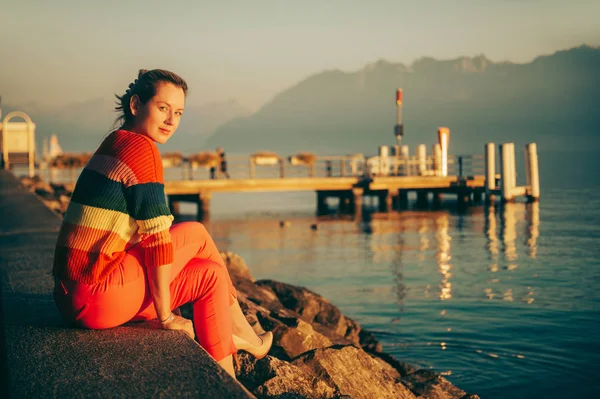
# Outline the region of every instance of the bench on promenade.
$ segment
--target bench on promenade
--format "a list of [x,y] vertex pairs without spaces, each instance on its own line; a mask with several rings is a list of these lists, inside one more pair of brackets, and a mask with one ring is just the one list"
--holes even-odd
[[0,398],[47,397],[149,397],[249,398],[253,396],[222,370],[214,360],[195,342],[180,332],[155,329],[144,323],[100,331],[79,329],[67,327],[60,318],[52,300],[53,280],[50,274],[54,247],[61,219],[46,207],[37,197],[23,188],[12,173],[0,169]]

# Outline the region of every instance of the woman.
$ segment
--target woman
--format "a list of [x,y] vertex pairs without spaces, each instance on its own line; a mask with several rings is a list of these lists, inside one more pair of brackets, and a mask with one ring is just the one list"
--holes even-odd
[[[258,357],[266,356],[274,338],[270,332],[257,336],[246,320],[236,299],[236,293],[223,260],[210,236],[200,223],[189,222],[172,225],[173,218],[166,204],[162,164],[156,143],[163,144],[175,133],[183,113],[187,91],[187,83],[174,73],[162,70],[140,70],[138,77],[118,100],[116,109],[121,112],[122,126],[106,138],[82,171],[74,190],[60,230],[55,251],[53,274],[55,278],[54,298],[60,312],[66,320],[84,328],[101,329],[118,326],[129,321],[158,319],[163,329],[184,331],[192,338],[196,337],[205,350],[235,379],[232,356],[239,349],[244,349]],[[188,302],[193,302],[193,322],[173,313],[174,309]]]

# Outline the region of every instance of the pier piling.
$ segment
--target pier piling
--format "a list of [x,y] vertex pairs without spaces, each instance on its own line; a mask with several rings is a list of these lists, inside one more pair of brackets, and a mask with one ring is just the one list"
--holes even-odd
[[496,188],[495,173],[496,175],[495,169],[496,165],[495,152],[496,151],[494,143],[487,143],[485,146],[485,197],[486,203],[494,202],[495,198],[493,192]]
[[428,191],[424,190],[417,190],[417,199],[416,204],[417,208],[422,209],[427,209],[429,206]]
[[441,176],[448,176],[448,148],[450,132],[449,128],[445,127],[439,127],[438,130],[438,141],[440,145],[441,155]]
[[462,187],[458,190],[457,195],[457,205],[459,210],[463,210],[467,208],[471,203],[471,190],[470,190],[466,187]]
[[398,201],[397,205],[399,210],[403,210],[408,208],[408,190],[398,190]]
[[199,193],[197,200],[197,221],[207,221],[210,217],[210,201],[212,197],[212,193]]
[[417,146],[417,155],[418,171],[420,176],[425,176],[427,173],[427,165],[426,161],[427,153],[426,146],[425,144],[421,144]]
[[443,160],[442,149],[441,145],[439,143],[435,144],[434,144],[432,149],[433,151],[433,165],[434,175],[437,176],[443,176],[443,163],[442,165]]
[[442,192],[438,191],[434,191],[433,194],[433,199],[432,206],[434,209],[438,209],[442,208],[444,195]]
[[501,189],[502,202],[514,202],[514,191],[516,179],[516,175],[514,175],[514,143],[505,143],[500,146],[500,154],[502,166]]
[[[326,193],[323,191],[318,191],[316,192],[317,196],[317,215],[319,216],[328,214],[329,208],[328,209],[327,197]],[[340,195],[340,208],[342,204],[342,198]]]
[[362,218],[362,202],[364,189],[362,188],[353,188],[352,190],[354,211],[353,209],[354,219],[357,220],[361,220]]
[[392,205],[393,201],[392,194],[388,191],[383,191],[378,194],[378,204],[379,212],[383,212],[387,213],[391,211],[392,209]]
[[401,155],[404,162],[404,166],[403,175],[406,176],[410,176],[411,174],[410,167],[409,152],[409,148],[407,145],[403,145],[402,147],[401,145]]
[[535,202],[539,201],[540,193],[539,175],[539,171],[537,151],[537,147],[536,143],[530,143],[526,145],[525,157],[526,155],[527,181],[527,185],[529,189],[527,196],[529,202]]

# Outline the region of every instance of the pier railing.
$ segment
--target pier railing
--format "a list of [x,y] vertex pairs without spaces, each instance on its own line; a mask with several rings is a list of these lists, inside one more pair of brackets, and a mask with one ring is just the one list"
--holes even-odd
[[[230,156],[227,160],[227,172],[232,179],[289,178],[316,177],[351,177],[374,176],[441,176],[440,162],[431,155],[422,160],[416,156],[393,156],[382,159],[378,157],[367,158],[356,156],[319,156],[310,164],[292,164],[288,159],[280,157],[277,162],[269,165],[254,164],[249,157],[241,156]],[[483,155],[450,155],[448,159],[448,175],[463,177],[479,175],[483,175],[485,167]],[[181,179],[188,180],[210,179],[210,167],[194,167],[186,161],[179,166]],[[215,173],[215,179],[227,178],[217,167]]]
[[[392,156],[384,158],[374,157],[366,158],[358,155],[350,156],[317,156],[311,164],[292,164],[289,158],[280,157],[274,165],[259,165],[252,163],[249,156],[234,155],[227,157],[227,171],[231,179],[262,179],[285,178],[363,177],[368,176],[374,177],[381,176],[441,176],[440,161],[431,155],[422,160],[416,156]],[[465,177],[483,175],[485,171],[485,161],[483,155],[448,155],[448,176],[454,176]],[[185,160],[176,166],[165,165],[165,180],[211,180],[210,168],[202,166],[195,167]],[[82,168],[76,166],[59,168],[41,168],[39,174],[48,181],[54,183],[74,183]],[[215,179],[222,179],[227,178],[217,165],[215,172]]]

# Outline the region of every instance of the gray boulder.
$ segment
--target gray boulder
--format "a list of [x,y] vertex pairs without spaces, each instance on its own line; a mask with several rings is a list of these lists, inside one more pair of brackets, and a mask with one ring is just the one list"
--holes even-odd
[[250,356],[242,354],[239,356],[240,362],[240,367],[237,373],[238,380],[254,394],[258,398],[305,398],[310,399],[329,398],[333,398],[337,397],[335,389],[331,387],[311,374],[305,372],[291,364],[271,356],[269,356],[257,361]]
[[336,389],[341,395],[348,395],[356,399],[386,398],[407,399],[416,397],[403,383],[389,377],[383,370],[382,366],[364,351],[353,346],[336,345],[326,348],[309,351],[293,360],[291,364],[312,375]]

